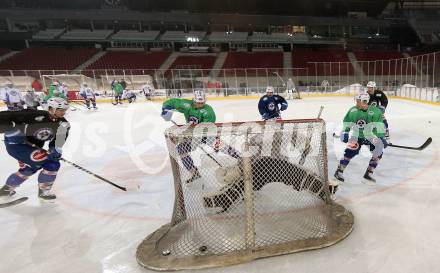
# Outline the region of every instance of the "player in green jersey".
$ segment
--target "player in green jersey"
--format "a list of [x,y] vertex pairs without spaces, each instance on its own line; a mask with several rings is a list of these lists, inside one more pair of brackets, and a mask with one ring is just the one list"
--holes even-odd
[[[161,116],[167,121],[170,121],[174,110],[184,114],[187,124],[196,125],[202,123],[216,123],[216,116],[214,111],[210,105],[206,104],[206,97],[203,91],[195,91],[193,100],[173,98],[168,100],[163,103]],[[201,177],[201,176],[190,155],[191,152],[198,147],[193,147],[191,140],[187,142],[185,141],[179,143],[176,148],[184,166],[189,172],[189,179],[186,180],[186,183],[190,183]],[[204,137],[200,143],[201,146],[206,145],[213,147],[216,152],[221,151],[237,159],[241,158],[234,148],[221,142],[220,138],[212,137]]]
[[[344,181],[343,174],[344,171],[351,159],[358,155],[362,145],[367,145],[372,153],[372,157],[369,162],[369,165],[364,175],[364,179],[369,182],[374,183],[375,179],[371,177],[383,154],[383,149],[387,147],[388,144],[384,137],[385,131],[385,127],[383,122],[382,113],[376,106],[368,105],[370,98],[368,94],[363,93],[356,96],[356,106],[352,107],[344,117],[342,133],[340,137],[341,141],[348,144],[344,152],[344,157],[342,158],[334,175],[335,178],[342,182]],[[349,134],[351,130],[352,132],[351,138]]]
[[51,98],[58,97],[59,97],[67,101],[67,99],[65,95],[59,91],[59,85],[60,85],[58,81],[53,81],[50,86],[48,92],[48,94],[44,97],[43,101],[46,102]]

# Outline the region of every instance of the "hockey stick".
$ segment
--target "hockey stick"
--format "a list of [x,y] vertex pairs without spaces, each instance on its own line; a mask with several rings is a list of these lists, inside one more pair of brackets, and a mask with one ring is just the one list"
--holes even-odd
[[[425,149],[427,147],[432,143],[432,139],[430,136],[423,144],[417,147],[411,146],[398,145],[392,144],[388,144],[389,147],[399,148],[403,149],[416,150],[420,151]],[[335,133],[333,133],[333,137],[336,138],[340,138],[340,136]]]
[[[124,191],[128,191],[127,190],[126,188],[116,184],[84,168],[64,158],[60,158],[60,160],[69,164],[76,168],[85,172],[107,183],[111,185]],[[31,146],[39,149],[46,152],[47,154],[47,151],[39,147],[32,143],[26,141],[25,143]]]
[[286,86],[284,81],[281,76],[280,76],[278,72],[273,72],[273,74],[277,75],[277,76],[281,81],[283,85],[283,87]]
[[427,147],[432,143],[432,139],[430,136],[423,144],[417,147],[407,146],[400,145],[390,144],[388,146],[397,148],[413,150],[417,150],[419,151],[423,150]]
[[72,162],[64,158],[60,158],[60,160],[61,160],[80,170],[81,170],[99,179],[117,188],[124,191],[126,191],[128,190],[124,187],[116,184],[110,181],[105,178],[94,173]]
[[[201,146],[199,146],[202,151],[215,162],[218,166],[222,168],[223,166],[210,154]],[[179,126],[175,121],[171,119],[170,121],[174,124],[174,125]]]
[[[308,138],[306,141],[305,148],[302,153],[301,156],[301,158],[299,162],[300,165],[303,165],[307,156],[310,152],[311,150],[311,141],[313,134],[313,127],[309,124],[307,127],[307,132]],[[324,106],[320,106],[320,108],[319,112],[317,116],[317,119],[320,119],[322,113],[324,108]]]
[[15,205],[22,203],[28,200],[28,197],[23,197],[7,202],[4,203],[0,203],[0,208],[5,208]]

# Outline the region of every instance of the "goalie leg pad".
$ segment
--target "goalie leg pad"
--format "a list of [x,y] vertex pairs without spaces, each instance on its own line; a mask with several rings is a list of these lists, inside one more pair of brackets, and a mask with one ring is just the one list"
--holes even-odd
[[[291,186],[298,191],[307,190],[315,194],[322,199],[325,198],[325,193],[322,187],[324,183],[312,173],[297,165],[291,163],[285,160],[276,159],[269,157],[261,157],[253,162],[251,166],[252,174],[253,191],[259,191],[267,184],[275,182],[279,182]],[[241,174],[237,180],[231,180],[232,182],[218,191],[203,196],[205,208],[216,208],[221,207],[223,212],[228,210],[230,206],[237,201],[241,200],[244,193],[244,181]],[[276,166],[279,168],[270,168],[267,166]]]

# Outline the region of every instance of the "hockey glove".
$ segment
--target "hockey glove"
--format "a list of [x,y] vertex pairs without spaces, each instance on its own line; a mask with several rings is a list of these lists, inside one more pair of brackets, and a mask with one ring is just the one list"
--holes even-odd
[[383,144],[383,148],[386,148],[388,145],[387,141],[384,139],[386,138],[380,137],[381,138],[377,137],[373,137],[370,142],[374,145],[378,145],[381,142]]
[[172,113],[173,108],[168,106],[169,107],[164,107],[162,108],[162,112],[161,114],[162,118],[166,121],[170,121],[172,117],[173,113],[173,111]]
[[386,139],[384,138],[380,138],[383,144],[384,144],[384,148],[387,148],[388,147],[388,143]]
[[382,113],[383,114],[384,114],[386,109],[384,106],[380,106],[378,107],[379,109]]
[[269,119],[269,113],[266,113],[262,114],[262,119],[265,120]]
[[62,150],[59,148],[52,147],[50,148],[49,149],[47,159],[51,161],[59,161],[61,159],[62,155]]
[[280,109],[282,111],[286,110],[288,106],[286,103],[282,103]]
[[341,133],[340,138],[341,142],[346,143],[348,143],[349,137],[349,133],[347,132],[342,132],[342,135]]

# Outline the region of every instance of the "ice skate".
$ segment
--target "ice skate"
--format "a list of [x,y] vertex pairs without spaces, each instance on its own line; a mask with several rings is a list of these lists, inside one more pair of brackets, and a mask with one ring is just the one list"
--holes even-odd
[[9,186],[5,184],[1,189],[0,187],[0,198],[4,199],[8,199],[7,198],[12,196],[15,195],[16,192],[15,192],[14,188]]
[[38,196],[41,201],[48,202],[54,202],[56,198],[56,195],[47,190],[43,190],[39,189],[39,191]]
[[364,179],[363,178],[363,183],[370,185],[374,185],[376,184],[376,180],[372,177],[370,176],[374,173],[372,171],[366,170],[366,171],[363,177]]
[[334,176],[338,181],[343,182],[344,182],[343,171],[339,169],[337,169],[334,174]]

